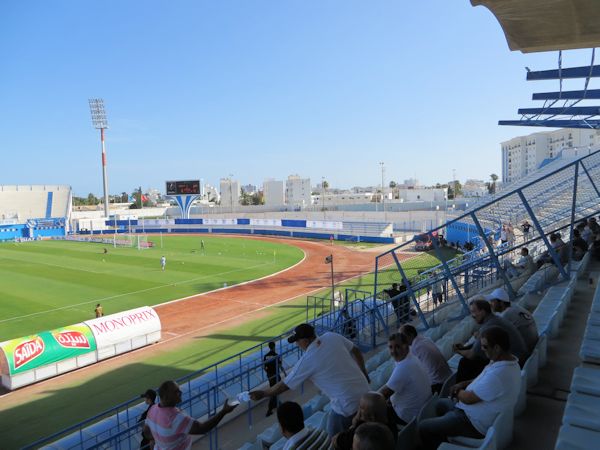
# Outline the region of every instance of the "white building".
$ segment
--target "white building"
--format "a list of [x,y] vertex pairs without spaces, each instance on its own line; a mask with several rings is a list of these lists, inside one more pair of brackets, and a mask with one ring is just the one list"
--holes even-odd
[[265,205],[270,206],[279,206],[285,204],[285,195],[284,182],[281,180],[268,179],[263,182],[263,192]]
[[302,208],[311,205],[311,189],[310,178],[302,178],[297,175],[290,175],[286,181],[286,186],[285,193],[286,203],[291,206]]
[[235,211],[235,207],[239,204],[240,194],[240,190],[239,181],[228,178],[220,179],[221,207],[226,209],[229,208],[231,212]]
[[316,206],[328,208],[335,205],[360,204],[364,204],[372,202],[373,198],[373,193],[359,193],[345,192],[343,193],[338,193],[316,194],[312,196],[312,204]]
[[559,129],[559,130],[535,133],[525,136],[516,137],[510,140],[501,143],[502,159],[502,183],[512,183],[537,170],[542,162],[547,159],[552,159],[562,155],[563,150],[578,149],[584,149],[593,146],[600,145],[600,131],[588,129]]
[[481,197],[489,193],[486,184],[483,180],[467,179],[465,183],[463,184],[462,189],[462,193],[464,197]]
[[217,188],[207,183],[203,187],[203,191],[204,193],[203,198],[205,198],[207,202],[211,202],[212,201],[216,203],[220,201],[220,196],[219,192]]
[[414,189],[398,189],[397,192],[400,200],[407,202],[414,202],[423,201],[427,202],[436,201],[442,201],[446,199],[447,193],[447,188],[416,188]]

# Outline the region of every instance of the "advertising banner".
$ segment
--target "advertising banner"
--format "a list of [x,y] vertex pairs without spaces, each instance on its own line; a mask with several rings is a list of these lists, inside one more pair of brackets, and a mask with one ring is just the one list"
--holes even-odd
[[127,340],[153,333],[161,330],[161,325],[159,317],[155,310],[150,307],[142,307],[106,316],[84,322],[91,330],[95,338],[98,349],[102,349],[108,346],[115,345]]
[[333,230],[343,230],[343,222],[335,221],[312,221],[306,220],[306,228],[313,228]]
[[279,219],[263,219],[257,218],[255,219],[250,219],[250,224],[252,225],[259,226],[263,226],[280,227],[281,225],[281,220]]
[[232,219],[224,218],[220,219],[216,218],[210,218],[206,219],[203,219],[204,226],[205,225],[237,225],[237,219]]
[[24,372],[67,359],[76,357],[96,350],[96,341],[89,327],[82,323],[77,324],[49,331],[45,331],[38,334],[15,339],[0,343],[0,347],[6,358],[10,375]]

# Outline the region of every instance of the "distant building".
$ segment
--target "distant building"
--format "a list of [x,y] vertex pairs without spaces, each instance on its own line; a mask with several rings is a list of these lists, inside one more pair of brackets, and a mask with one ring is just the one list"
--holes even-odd
[[257,193],[258,191],[258,190],[256,186],[251,184],[249,184],[241,186],[241,189],[247,194],[252,195]]
[[413,178],[411,178],[404,180],[403,186],[398,186],[401,187],[408,188],[408,189],[412,188],[416,188],[420,186],[418,180]]
[[593,146],[600,145],[600,130],[584,129],[559,129],[559,130],[535,133],[525,136],[516,137],[510,140],[501,143],[502,159],[502,175],[501,180],[505,183],[512,183],[524,177],[538,169],[544,160],[559,157],[564,150],[572,154],[572,149],[583,149]]
[[291,175],[287,177],[285,193],[286,203],[290,206],[302,208],[311,205],[311,191],[310,178],[302,178],[297,175]]
[[236,209],[235,208],[239,203],[240,196],[240,192],[239,181],[228,178],[220,179],[221,208],[230,208],[232,212]]
[[481,197],[488,194],[488,189],[486,184],[483,180],[467,179],[465,183],[462,186],[462,193],[464,197]]
[[206,201],[210,202],[213,201],[216,203],[220,201],[220,196],[219,192],[217,188],[207,183],[203,187],[203,192],[205,193],[205,197]]
[[423,202],[441,201],[445,200],[447,195],[447,188],[400,188],[402,189],[397,189],[397,193],[401,201],[412,202],[425,201]]
[[263,192],[265,205],[270,206],[279,206],[285,204],[285,195],[284,182],[281,180],[268,179],[263,182]]

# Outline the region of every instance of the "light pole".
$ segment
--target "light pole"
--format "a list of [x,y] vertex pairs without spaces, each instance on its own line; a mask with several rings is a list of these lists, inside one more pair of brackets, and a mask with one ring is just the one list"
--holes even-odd
[[324,220],[326,219],[325,200],[326,191],[325,188],[326,184],[325,177],[322,177],[322,183],[321,188],[322,194],[321,192],[322,198],[322,207],[324,215]]
[[229,181],[230,199],[230,204],[231,212],[233,215],[233,205],[232,186],[232,180],[233,174],[229,174]]
[[384,175],[385,171],[384,162],[380,162],[381,170],[381,178],[382,194],[382,198],[381,196],[382,202],[382,211],[385,212],[385,202],[384,189],[385,191],[384,184]]
[[325,262],[326,264],[330,264],[331,268],[331,311],[333,312],[335,309],[335,291],[334,274],[333,259],[333,255],[331,254],[325,258]]
[[455,172],[456,174],[456,169],[452,169],[453,175],[453,199],[456,204],[456,177]]
[[104,213],[105,217],[109,217],[108,183],[106,169],[106,156],[104,134],[104,130],[108,129],[108,125],[103,99],[98,98],[96,99],[89,99],[89,103],[93,126],[95,128],[100,130],[101,143],[102,161],[103,190],[104,200]]

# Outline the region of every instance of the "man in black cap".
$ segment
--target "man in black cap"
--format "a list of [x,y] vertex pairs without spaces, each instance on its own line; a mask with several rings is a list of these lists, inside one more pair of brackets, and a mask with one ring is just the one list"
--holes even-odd
[[351,341],[336,333],[328,332],[318,337],[310,324],[302,324],[295,328],[294,333],[288,338],[288,342],[297,344],[304,353],[284,380],[265,390],[256,390],[250,393],[251,399],[255,401],[278,395],[290,389],[298,389],[303,382],[310,379],[321,392],[329,397],[331,402],[331,412],[328,418],[327,429],[328,434],[332,436],[346,429],[351,425],[353,417],[358,409],[361,396],[369,391],[369,380],[361,351]]
[[[141,398],[145,399],[145,402],[148,406],[142,414],[138,420],[138,423],[144,423],[146,419],[149,409],[154,405],[156,398],[156,393],[153,389],[148,389],[145,393],[141,394]],[[142,435],[142,440],[140,444],[140,450],[149,450],[150,448],[149,443],[150,445],[150,440],[146,438],[143,432]]]

